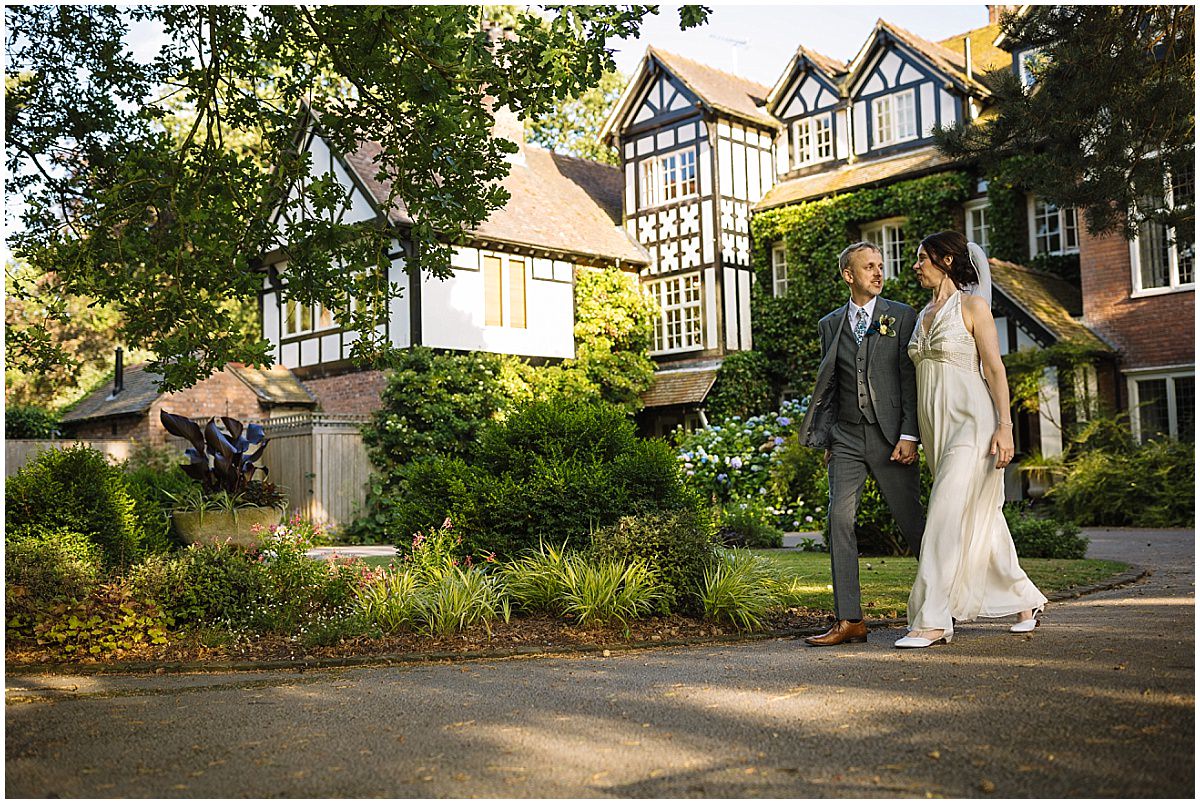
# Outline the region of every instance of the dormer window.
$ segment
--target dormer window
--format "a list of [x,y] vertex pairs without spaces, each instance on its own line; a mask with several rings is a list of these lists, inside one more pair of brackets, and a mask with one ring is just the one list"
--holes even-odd
[[915,95],[913,88],[876,98],[873,102],[874,114],[874,140],[876,146],[885,146],[917,138]]
[[642,208],[660,205],[697,194],[696,153],[694,147],[650,158],[641,163],[641,176]]
[[801,119],[794,123],[795,157],[795,168],[831,159],[833,158],[832,113],[825,113]]

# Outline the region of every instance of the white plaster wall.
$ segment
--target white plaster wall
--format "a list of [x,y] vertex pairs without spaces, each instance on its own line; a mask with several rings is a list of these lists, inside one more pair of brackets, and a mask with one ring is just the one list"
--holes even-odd
[[559,358],[574,358],[573,313],[573,283],[534,280],[531,275],[531,260],[525,258],[527,328],[484,326],[483,271],[457,271],[447,280],[425,277],[422,284],[422,338],[425,346],[440,348]]

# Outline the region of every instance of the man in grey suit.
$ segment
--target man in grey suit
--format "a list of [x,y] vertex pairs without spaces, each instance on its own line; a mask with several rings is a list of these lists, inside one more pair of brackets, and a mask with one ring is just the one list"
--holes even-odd
[[819,320],[822,355],[815,388],[799,435],[802,444],[824,449],[830,489],[829,514],[829,544],[837,621],[827,633],[805,639],[813,647],[867,641],[867,631],[861,608],[855,519],[868,472],[874,477],[913,554],[918,555],[924,526],[917,455],[917,406],[915,370],[906,349],[917,322],[916,312],[909,306],[882,298],[883,262],[879,247],[865,241],[849,245],[839,256],[839,270],[850,291],[850,302]]

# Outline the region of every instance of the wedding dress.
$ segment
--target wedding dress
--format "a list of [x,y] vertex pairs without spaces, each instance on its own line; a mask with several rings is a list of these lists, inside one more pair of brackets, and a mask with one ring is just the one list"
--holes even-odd
[[994,405],[981,371],[975,340],[966,328],[961,312],[963,290],[950,297],[928,323],[926,311],[921,314],[907,349],[917,371],[918,418],[924,453],[934,479],[920,552],[917,578],[908,601],[909,631],[940,630],[952,633],[952,618],[965,622],[980,617],[1001,617],[1039,608],[1047,601],[1019,565],[1015,548],[1001,509],[1003,501],[1003,472],[995,467],[996,456],[988,453],[997,423]]

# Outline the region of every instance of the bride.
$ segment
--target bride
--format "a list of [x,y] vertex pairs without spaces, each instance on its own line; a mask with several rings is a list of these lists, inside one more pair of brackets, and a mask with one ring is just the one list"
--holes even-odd
[[926,458],[934,479],[916,580],[908,601],[908,634],[894,644],[899,648],[923,648],[952,641],[953,622],[1018,615],[1011,632],[1032,632],[1047,600],[1021,568],[1003,513],[1003,469],[1013,459],[1014,443],[1008,386],[990,306],[990,269],[982,249],[955,231],[932,234],[921,241],[914,269],[921,285],[933,291],[933,299],[919,317],[907,350],[917,370],[918,420]]

